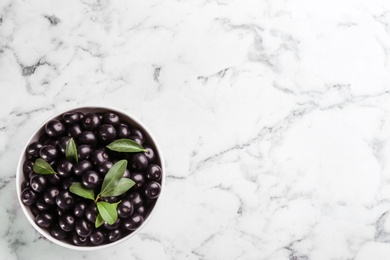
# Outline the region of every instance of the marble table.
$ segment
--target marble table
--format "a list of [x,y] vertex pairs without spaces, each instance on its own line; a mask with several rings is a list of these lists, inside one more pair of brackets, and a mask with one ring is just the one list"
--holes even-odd
[[[0,259],[224,259],[321,260],[335,259],[374,260],[390,258],[390,2],[382,0],[360,1],[235,0],[99,1],[0,0],[0,166],[0,237]],[[106,105],[125,110],[139,118],[153,132],[161,147],[166,165],[166,186],[158,210],[146,227],[133,238],[112,248],[91,252],[79,252],[57,246],[40,236],[26,220],[17,202],[15,186],[16,165],[25,143],[38,125],[59,111],[84,105]]]

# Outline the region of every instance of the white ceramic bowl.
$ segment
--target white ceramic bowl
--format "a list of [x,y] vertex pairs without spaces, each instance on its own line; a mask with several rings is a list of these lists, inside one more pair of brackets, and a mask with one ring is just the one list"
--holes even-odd
[[[66,248],[85,251],[89,251],[99,249],[110,247],[129,239],[135,235],[145,226],[152,216],[160,200],[162,191],[164,190],[165,176],[165,171],[163,157],[157,143],[148,129],[138,119],[126,112],[112,107],[107,107],[97,106],[95,107],[89,106],[87,107],[78,107],[64,111],[55,115],[42,123],[32,135],[24,147],[18,163],[16,174],[16,186],[17,196],[21,207],[28,220],[35,229],[46,238],[56,244]],[[37,140],[42,133],[44,133],[44,127],[48,121],[59,117],[66,112],[71,112],[74,111],[79,111],[85,113],[97,113],[112,112],[117,113],[122,120],[130,125],[141,129],[144,133],[146,142],[150,143],[156,154],[156,158],[162,169],[161,190],[160,196],[157,199],[154,206],[140,227],[126,236],[114,242],[97,246],[78,246],[53,238],[48,231],[40,227],[35,223],[33,215],[29,207],[23,204],[21,200],[21,185],[24,179],[23,168],[23,164],[26,159],[25,151],[29,144]]]

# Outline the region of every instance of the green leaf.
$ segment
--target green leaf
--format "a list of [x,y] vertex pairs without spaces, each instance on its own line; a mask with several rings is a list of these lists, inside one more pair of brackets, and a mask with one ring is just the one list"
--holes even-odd
[[145,148],[136,142],[130,139],[119,139],[107,145],[106,147],[113,151],[122,152],[144,152],[146,151]]
[[81,197],[88,199],[94,200],[94,194],[93,190],[87,189],[85,187],[84,188],[80,182],[75,182],[70,186],[69,191]]
[[105,191],[111,190],[116,186],[121,178],[122,178],[127,166],[127,160],[121,160],[117,162],[110,168],[103,181],[101,191],[99,195],[104,194],[107,192]]
[[56,174],[56,173],[49,163],[48,163],[44,160],[41,158],[37,158],[33,166],[33,171],[38,174]]
[[113,204],[106,202],[99,201],[97,204],[98,211],[104,221],[111,225],[114,224],[118,217],[117,210],[116,211],[117,205],[117,203]]
[[106,189],[104,193],[102,192],[100,196],[103,197],[119,196],[120,195],[124,193],[132,187],[135,183],[134,181],[128,178],[121,178],[117,184],[118,185],[114,186],[110,189]]
[[95,228],[97,228],[104,224],[104,221],[100,214],[98,214],[96,218],[95,224]]
[[65,152],[67,160],[76,162],[77,164],[78,160],[78,157],[77,148],[73,138],[72,138],[67,142],[66,146],[66,150]]

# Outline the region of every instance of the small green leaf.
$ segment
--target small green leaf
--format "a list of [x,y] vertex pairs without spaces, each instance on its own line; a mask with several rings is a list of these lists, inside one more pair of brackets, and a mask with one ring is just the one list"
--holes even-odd
[[45,174],[43,175],[50,174],[56,174],[56,173],[49,163],[48,163],[44,160],[40,158],[37,158],[33,166],[33,171],[38,174]]
[[98,211],[104,221],[111,225],[114,224],[118,217],[117,210],[116,211],[117,205],[117,203],[113,204],[106,202],[99,201],[97,204]]
[[98,214],[96,218],[95,224],[95,228],[97,228],[104,224],[104,221],[100,214]]
[[118,183],[121,178],[122,178],[127,166],[127,160],[121,160],[117,162],[110,168],[103,181],[101,191],[99,195],[104,194],[105,194],[107,190],[112,190]]
[[146,151],[145,148],[136,142],[130,139],[119,139],[107,145],[106,147],[113,151],[122,152],[144,152]]
[[124,193],[132,187],[135,183],[134,181],[128,178],[121,178],[117,184],[116,186],[111,187],[111,189],[106,189],[104,193],[101,193],[100,197],[105,197],[118,196]]
[[84,188],[80,182],[75,182],[70,186],[69,191],[81,197],[88,199],[94,200],[94,194],[93,190],[88,189]]
[[78,157],[77,148],[73,138],[72,138],[67,142],[66,146],[66,150],[65,152],[67,160],[76,162],[77,164],[78,160]]

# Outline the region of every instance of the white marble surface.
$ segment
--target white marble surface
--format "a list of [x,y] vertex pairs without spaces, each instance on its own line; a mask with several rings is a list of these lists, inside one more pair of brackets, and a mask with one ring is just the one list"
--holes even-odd
[[[373,260],[390,259],[390,2],[383,0],[357,1],[261,0],[174,0],[116,1],[0,0],[0,166],[0,238],[0,259],[235,259],[310,260],[340,259]],[[15,169],[23,146],[37,125],[55,113],[74,106],[90,104],[114,106],[127,111],[141,119],[155,135],[165,156],[168,183],[159,208],[146,228],[132,239],[111,249],[82,253],[59,247],[42,238],[29,224],[18,205],[15,190]]]

